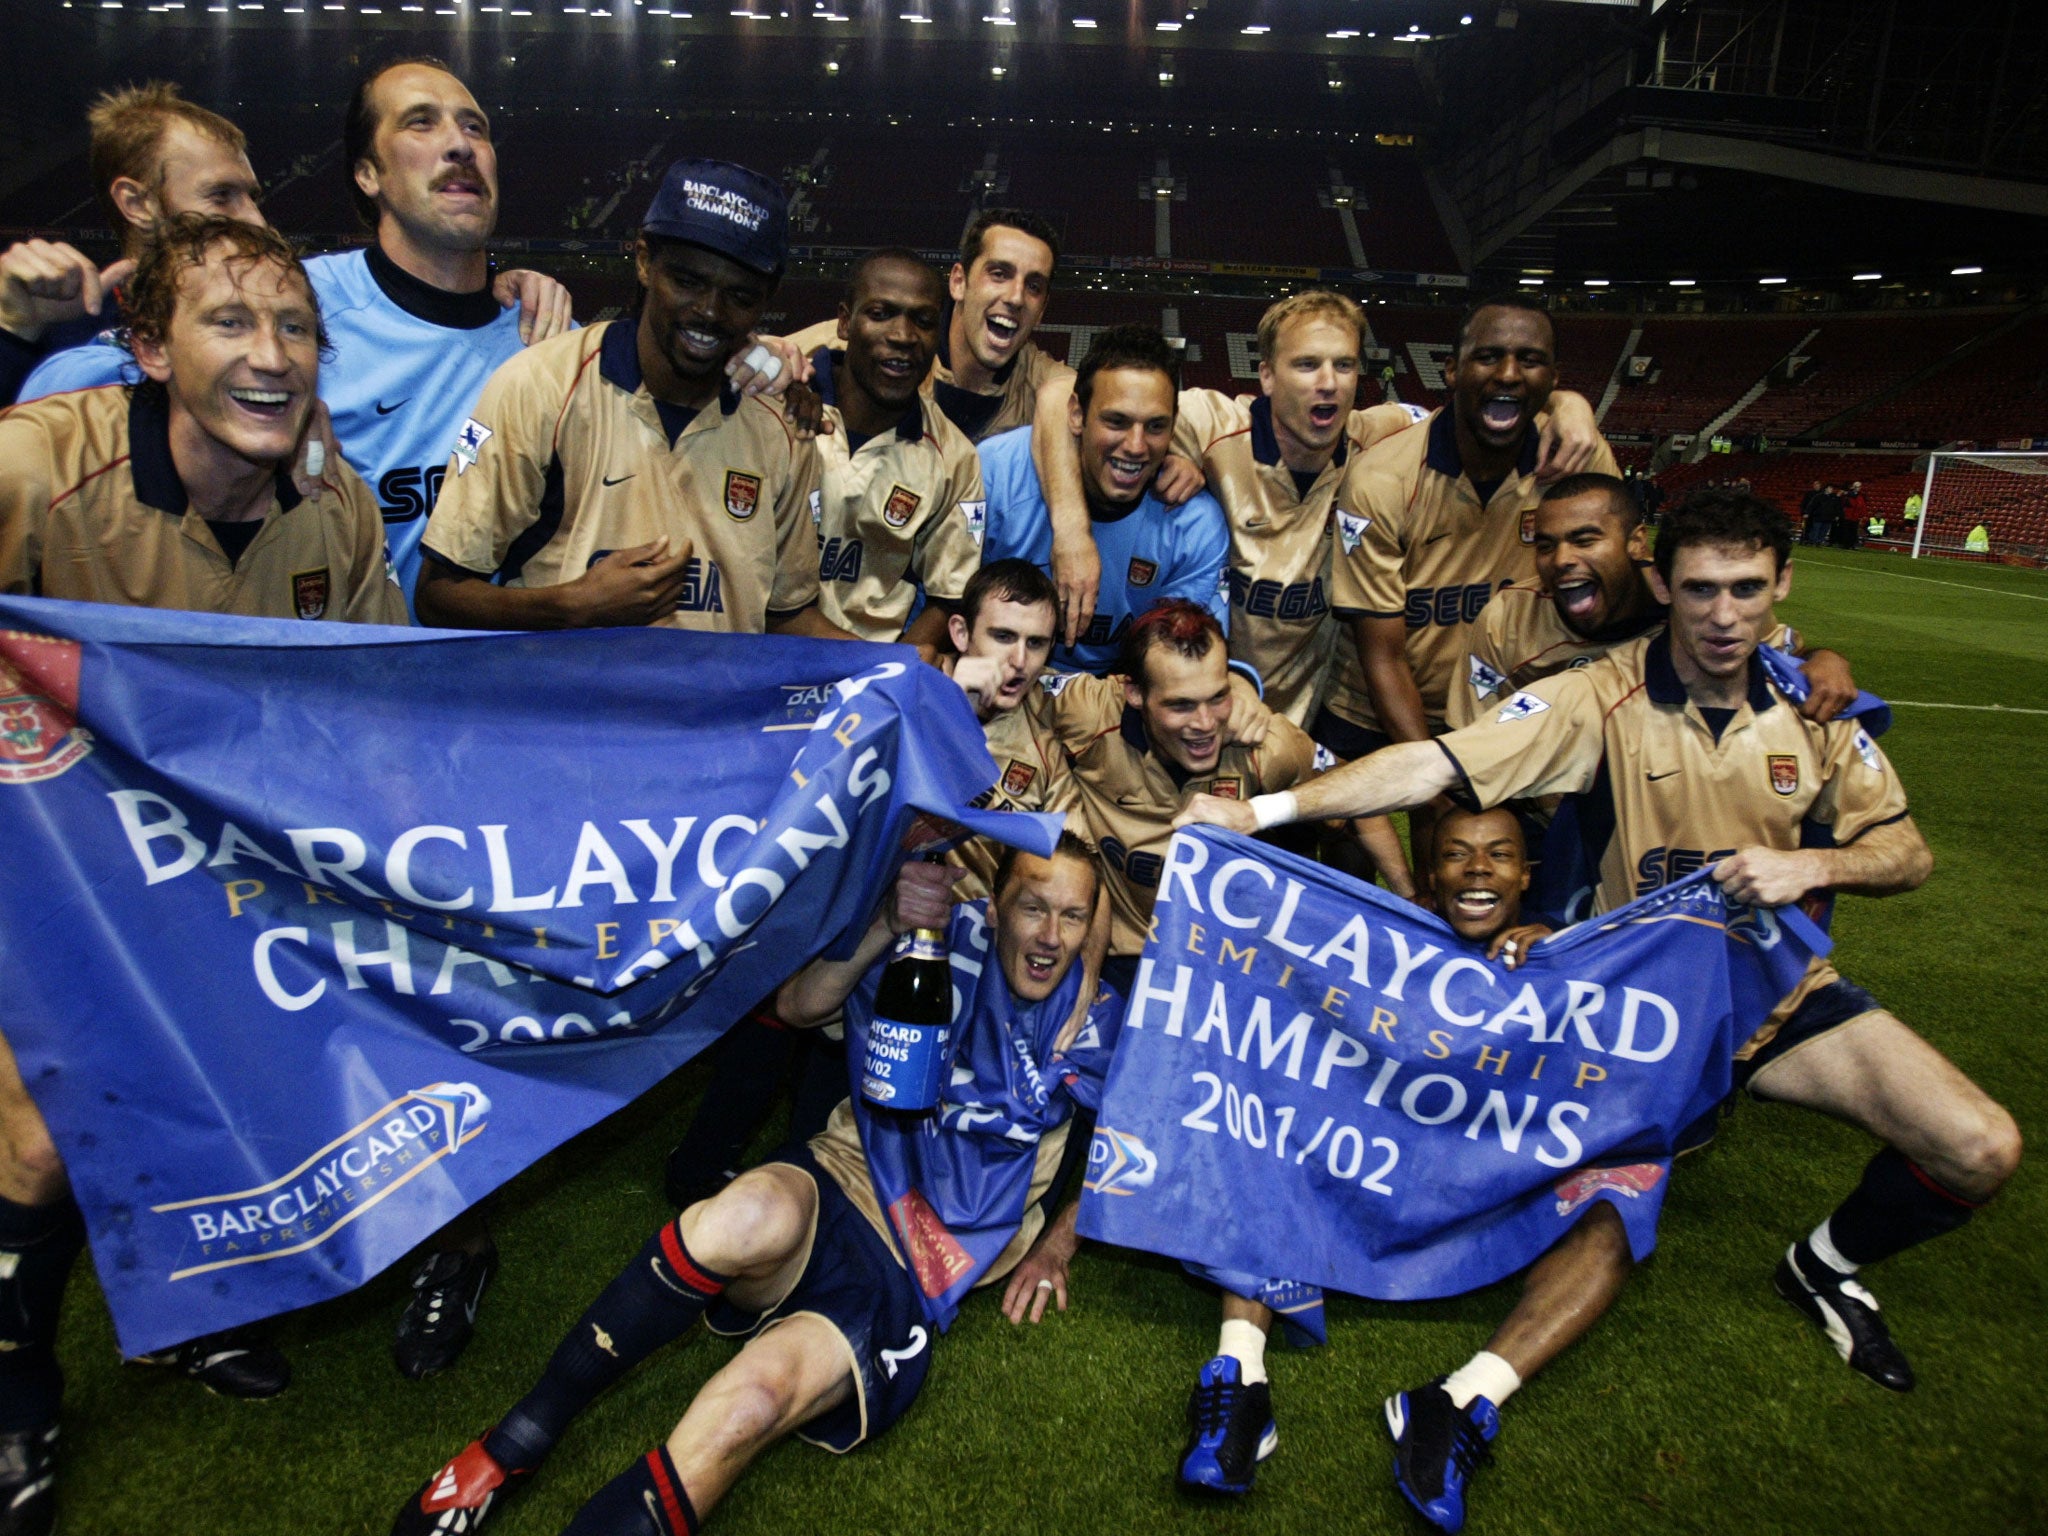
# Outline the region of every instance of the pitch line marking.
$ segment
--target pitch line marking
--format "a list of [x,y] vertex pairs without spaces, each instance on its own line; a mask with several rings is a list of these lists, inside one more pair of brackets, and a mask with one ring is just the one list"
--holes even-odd
[[1862,569],[1857,567],[1834,567],[1828,562],[1823,562],[1824,567],[1840,572],[1875,575],[1947,586],[1959,589],[1976,591],[2040,602],[2048,602],[2048,596],[2024,593],[2010,590],[1922,577],[1891,571]]
[[1893,706],[1920,707],[1978,712],[1993,712],[2040,716],[2048,715],[2048,709],[2007,706],[1999,704],[1980,704],[1976,705],[1942,702],[1887,699],[1886,703]]

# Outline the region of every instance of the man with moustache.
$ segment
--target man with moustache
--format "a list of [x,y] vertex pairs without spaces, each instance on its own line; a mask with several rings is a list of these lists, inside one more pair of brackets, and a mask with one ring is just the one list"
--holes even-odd
[[[0,414],[0,592],[273,618],[404,624],[404,601],[388,574],[374,498],[345,463],[329,463],[311,494],[300,494],[291,466],[316,397],[322,337],[318,306],[297,255],[275,232],[233,218],[186,215],[167,219],[143,254],[128,290],[134,355],[146,381],[132,389],[116,384],[35,401]],[[0,1528],[15,1536],[42,1536],[55,1524],[54,1455],[63,1380],[54,1347],[65,1282],[85,1236],[60,1155],[4,1041],[0,1041]],[[266,1398],[286,1389],[291,1371],[277,1350],[216,1334],[149,1358],[228,1396]]]
[[[1153,482],[1172,445],[1176,410],[1173,354],[1157,329],[1121,325],[1098,334],[1074,381],[1064,430],[1077,447],[1092,536],[1106,571],[1089,624],[1077,640],[1056,650],[1054,662],[1064,669],[1104,673],[1117,663],[1122,635],[1137,615],[1163,601],[1180,598],[1200,604],[1227,625],[1229,610],[1223,576],[1229,538],[1221,507],[1212,496],[1200,492],[1176,507],[1168,504]],[[980,447],[988,504],[985,559],[1026,558],[1056,578],[1054,522],[1034,459],[1035,425],[986,440]]]
[[810,502],[820,483],[814,445],[797,440],[777,405],[733,391],[726,374],[779,281],[786,254],[787,204],[777,184],[737,164],[684,158],[670,165],[643,222],[634,257],[645,294],[640,315],[558,337],[515,356],[493,377],[455,444],[452,465],[421,545],[426,556],[417,595],[422,621],[454,627],[536,629],[655,623],[704,631],[851,638],[818,608],[818,552]]
[[865,640],[915,644],[930,654],[945,639],[947,618],[979,563],[985,502],[979,462],[972,443],[920,388],[938,347],[944,290],[938,275],[911,250],[896,248],[874,252],[855,265],[837,326],[845,350],[818,349],[812,373],[834,429],[817,440],[823,479],[815,512],[820,551],[820,605],[825,617]]

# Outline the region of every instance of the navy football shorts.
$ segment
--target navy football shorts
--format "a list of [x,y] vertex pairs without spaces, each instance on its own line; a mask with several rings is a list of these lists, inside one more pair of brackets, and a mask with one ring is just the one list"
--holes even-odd
[[1734,1087],[1746,1089],[1754,1075],[1764,1067],[1835,1028],[1883,1007],[1866,989],[1840,978],[1808,995],[1772,1039],[1751,1056],[1734,1062]]
[[888,1429],[907,1411],[922,1387],[937,1331],[925,1318],[916,1283],[832,1176],[817,1165],[807,1146],[797,1143],[771,1159],[809,1174],[818,1192],[818,1211],[808,1260],[794,1287],[780,1303],[758,1314],[742,1310],[723,1298],[707,1313],[706,1328],[720,1336],[750,1338],[783,1321],[806,1313],[831,1324],[845,1342],[855,1379],[854,1396],[799,1428],[800,1438],[842,1454]]

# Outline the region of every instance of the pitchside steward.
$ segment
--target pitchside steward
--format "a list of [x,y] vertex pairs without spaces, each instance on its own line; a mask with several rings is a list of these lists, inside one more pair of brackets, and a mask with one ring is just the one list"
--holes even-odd
[[[1754,654],[1790,584],[1791,526],[1779,511],[1743,493],[1704,492],[1664,517],[1651,584],[1670,611],[1668,627],[1515,694],[1479,725],[1384,752],[1283,795],[1251,803],[1203,797],[1185,816],[1247,831],[1301,817],[1375,813],[1425,802],[1441,792],[1476,807],[1545,793],[1582,794],[1581,825],[1607,829],[1594,905],[1602,913],[1705,866],[1733,900],[1770,908],[1835,893],[1883,896],[1917,888],[1933,864],[1891,763],[1853,718],[1820,725],[1794,710]],[[2008,1113],[1869,994],[1817,958],[1800,984],[1736,1053],[1736,1077],[1755,1097],[1801,1105],[1860,1126],[1884,1143],[1853,1192],[1810,1234],[1791,1245],[1773,1277],[1778,1293],[1820,1327],[1853,1369],[1892,1390],[1909,1390],[1914,1376],[1858,1270],[1960,1226],[2012,1176],[2021,1155],[2020,1133]]]

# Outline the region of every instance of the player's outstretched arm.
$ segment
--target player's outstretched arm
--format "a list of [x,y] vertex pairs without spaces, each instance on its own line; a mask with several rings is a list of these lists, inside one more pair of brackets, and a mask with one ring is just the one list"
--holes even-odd
[[1881,897],[1913,890],[1926,881],[1934,866],[1931,851],[1909,815],[1872,828],[1847,846],[1833,849],[1778,850],[1756,847],[1742,850],[1714,866],[1713,875],[1729,897],[1756,906],[1784,906],[1819,891]]
[[1095,610],[1101,575],[1100,557],[1092,537],[1070,411],[1074,375],[1062,368],[1039,389],[1035,405],[1031,456],[1048,509],[1053,535],[1053,576],[1059,596],[1063,643],[1072,646],[1087,629]]
[[945,928],[950,920],[951,886],[965,872],[959,867],[914,860],[903,866],[893,887],[877,911],[853,956],[843,961],[815,959],[783,984],[776,997],[777,1017],[791,1027],[816,1027],[836,1016],[861,979],[900,934],[915,928]]
[[1248,834],[1273,826],[1299,821],[1370,817],[1427,803],[1455,785],[1458,775],[1450,757],[1433,742],[1401,743],[1341,766],[1292,790],[1241,801],[1198,794],[1174,821],[1175,828],[1196,823],[1216,824]]

